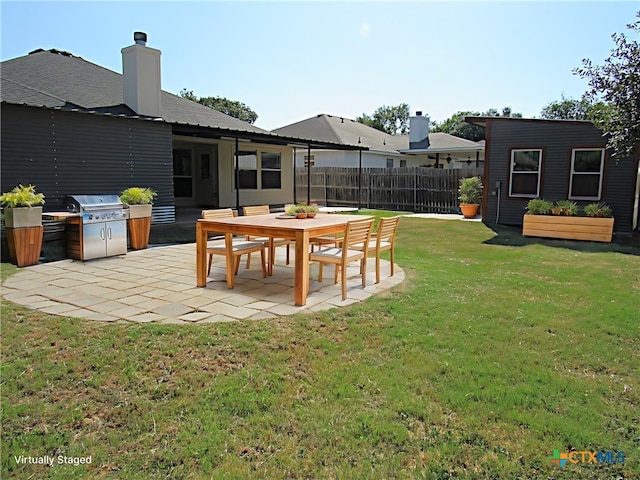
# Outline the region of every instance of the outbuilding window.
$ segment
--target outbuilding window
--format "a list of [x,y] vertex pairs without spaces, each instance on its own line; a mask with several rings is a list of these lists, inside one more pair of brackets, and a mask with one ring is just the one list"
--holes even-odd
[[569,199],[580,200],[600,200],[602,191],[602,183],[604,164],[604,148],[577,148],[572,150],[571,163],[571,170],[569,190]]
[[509,195],[513,197],[520,197],[535,198],[539,198],[542,160],[542,149],[513,149],[511,153],[510,180]]

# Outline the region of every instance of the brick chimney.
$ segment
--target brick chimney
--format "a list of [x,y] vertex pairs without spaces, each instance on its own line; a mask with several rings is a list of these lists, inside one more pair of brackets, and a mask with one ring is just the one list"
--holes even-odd
[[125,104],[140,116],[161,117],[161,86],[160,51],[146,46],[147,36],[145,32],[134,32],[134,38],[135,44],[122,49],[124,100]]

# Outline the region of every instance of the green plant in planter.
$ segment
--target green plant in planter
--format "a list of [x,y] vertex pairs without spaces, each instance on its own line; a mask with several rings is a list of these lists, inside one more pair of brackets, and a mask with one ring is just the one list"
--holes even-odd
[[318,213],[319,209],[316,205],[309,205],[305,202],[299,202],[293,205],[289,205],[285,211],[285,215],[290,216],[295,216],[298,214],[304,214],[302,213],[310,214],[313,216]]
[[527,209],[527,213],[533,215],[549,215],[554,205],[551,202],[540,199],[533,199],[528,202]]
[[291,205],[286,209],[285,214],[285,215],[290,216],[294,216],[296,215],[297,205]]
[[562,200],[557,202],[556,201],[556,206],[561,210],[561,214],[567,216],[576,216],[578,213],[578,207],[577,203],[569,200]]
[[4,193],[0,196],[0,203],[5,206],[11,208],[31,207],[44,205],[45,201],[45,196],[41,193],[36,193],[35,186],[31,185],[26,186],[18,185],[8,192]]
[[461,180],[458,192],[458,199],[463,204],[479,204],[482,199],[482,194],[483,186],[480,177],[470,177]]
[[45,202],[43,194],[36,192],[33,185],[24,186],[19,184],[10,191],[0,195],[0,202],[4,207],[4,224],[7,229],[7,242],[9,249],[11,261],[19,267],[34,265],[38,263],[42,245],[43,234],[42,219],[42,206]]
[[585,206],[583,210],[585,214],[589,217],[597,217],[608,218],[612,216],[612,211],[610,207],[603,203],[595,202],[597,203],[591,203]]
[[121,192],[120,198],[122,202],[128,205],[139,205],[152,204],[154,199],[157,194],[153,189],[149,187],[145,188],[139,187],[130,187]]
[[308,216],[313,217],[319,212],[319,208],[315,205],[309,205],[305,207],[305,210]]

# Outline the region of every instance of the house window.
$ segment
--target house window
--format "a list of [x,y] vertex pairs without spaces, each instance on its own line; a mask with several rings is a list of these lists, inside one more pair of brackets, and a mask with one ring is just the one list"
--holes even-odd
[[[238,151],[238,163],[239,189],[258,189],[257,180],[257,151]],[[236,181],[236,189],[238,185]]]
[[386,168],[393,168],[394,164],[394,162],[392,158],[387,158],[386,161]]
[[281,189],[281,154],[278,152],[267,152],[263,151],[261,154],[261,185],[262,189]]
[[192,153],[190,149],[173,149],[173,171],[174,193],[174,197],[189,198],[193,196],[193,187]]
[[542,157],[542,149],[513,149],[511,153],[510,184],[509,196],[518,197],[536,198],[539,197]]
[[278,152],[256,151],[238,151],[239,189],[280,189],[282,172],[281,154]]
[[406,160],[400,160],[400,167],[402,168],[406,167]]
[[604,161],[604,148],[596,149],[572,149],[570,185],[569,188],[569,199],[582,200],[600,200],[601,196]]

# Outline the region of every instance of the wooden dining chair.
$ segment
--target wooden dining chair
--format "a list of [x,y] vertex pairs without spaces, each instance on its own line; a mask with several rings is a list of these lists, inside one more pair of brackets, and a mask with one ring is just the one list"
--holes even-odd
[[[362,219],[348,222],[345,228],[344,236],[340,247],[328,247],[309,254],[309,260],[319,262],[319,273],[318,280],[322,282],[323,266],[324,262],[336,265],[334,280],[337,284],[338,276],[338,271],[341,271],[342,293],[342,299],[346,300],[346,273],[347,265],[356,261],[360,261],[362,282],[362,286],[366,287],[366,261],[373,223],[373,219]],[[360,244],[361,249],[354,248]]]
[[[259,241],[264,241],[269,243],[268,272],[270,276],[272,274],[273,266],[275,263],[275,248],[282,246],[286,246],[286,265],[290,265],[290,248],[291,240],[282,238],[266,237],[254,237],[246,236],[246,240]],[[258,206],[249,206],[243,207],[243,213],[245,216],[260,215],[265,215],[271,213],[268,205],[260,205]],[[248,254],[246,264],[246,269],[250,268],[251,254]]]
[[[380,282],[380,272],[381,252],[386,251],[390,251],[390,276],[394,276],[394,255],[395,239],[399,223],[400,215],[393,217],[383,217],[381,218],[376,232],[372,233],[367,250],[369,254],[374,253],[376,261],[376,284]],[[355,248],[362,249],[362,245],[356,245]]]
[[[240,259],[242,255],[260,251],[261,255],[263,277],[267,277],[266,258],[265,252],[268,247],[268,242],[260,241],[249,241],[234,238],[232,242],[232,255],[235,261],[235,274],[238,274]],[[209,255],[207,275],[211,274],[210,273],[214,255],[223,255],[226,257],[227,251],[225,237],[219,238],[207,241],[207,254]],[[214,210],[202,210],[202,218],[207,219],[226,218],[234,216],[234,212],[230,209],[218,209]],[[233,279],[231,287],[233,289]]]

